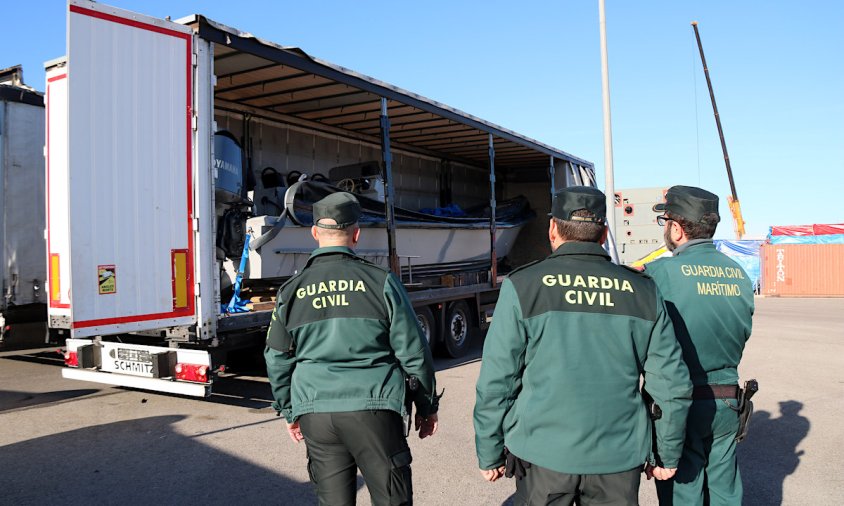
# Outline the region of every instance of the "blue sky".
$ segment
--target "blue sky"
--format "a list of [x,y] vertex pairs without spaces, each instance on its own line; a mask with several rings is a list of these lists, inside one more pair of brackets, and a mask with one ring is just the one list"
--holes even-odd
[[[690,22],[698,21],[749,236],[763,237],[771,225],[844,222],[844,29],[844,1],[630,1],[606,0],[616,189],[686,184],[704,187],[726,199],[729,186],[708,94]],[[342,1],[302,2],[242,0],[238,2],[107,0],[107,4],[159,17],[197,13],[280,44],[300,47],[310,54],[416,92],[594,162],[602,187],[604,169],[600,56],[597,0],[516,2],[396,1]],[[57,0],[6,3],[3,42],[0,46],[0,68],[22,62],[27,83],[44,90],[43,62],[65,53],[65,3]],[[732,225],[726,205],[722,203],[723,220],[716,237],[732,238]]]

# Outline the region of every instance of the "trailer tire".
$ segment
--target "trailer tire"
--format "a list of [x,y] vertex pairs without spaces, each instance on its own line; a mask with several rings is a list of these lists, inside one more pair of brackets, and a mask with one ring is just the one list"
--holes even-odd
[[468,351],[470,342],[471,328],[473,323],[467,301],[459,300],[450,303],[447,307],[444,329],[442,340],[443,347],[448,356],[455,358],[459,358],[465,355]]
[[431,349],[438,340],[438,328],[437,321],[432,311],[429,306],[414,307],[416,319],[429,346]]

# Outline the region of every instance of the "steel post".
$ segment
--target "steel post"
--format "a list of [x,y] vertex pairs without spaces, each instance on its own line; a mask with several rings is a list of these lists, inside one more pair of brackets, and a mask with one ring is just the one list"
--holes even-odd
[[496,180],[495,173],[495,163],[494,165],[495,152],[493,140],[493,135],[490,133],[488,137],[489,141],[490,189],[490,244],[491,276],[490,283],[493,288],[497,286],[497,267],[496,238],[496,205],[495,184]]
[[387,98],[381,98],[381,110],[380,121],[382,152],[383,169],[385,184],[385,207],[390,270],[393,272],[401,279],[401,269],[396,248],[395,228],[394,191],[392,172],[392,156],[390,148],[390,139],[389,135],[390,125],[387,109]]
[[[605,177],[605,191],[607,206],[607,224],[611,237],[615,237],[616,224],[615,213],[614,171],[613,162],[611,116],[607,46],[606,31],[605,0],[599,0],[599,16],[602,74],[603,115],[604,133]],[[619,263],[617,252],[613,244],[609,249],[614,262]]]

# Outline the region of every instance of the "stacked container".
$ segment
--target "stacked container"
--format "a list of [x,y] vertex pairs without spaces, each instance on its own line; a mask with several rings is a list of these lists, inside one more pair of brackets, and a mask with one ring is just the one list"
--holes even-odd
[[844,224],[816,225],[781,227],[772,227],[769,243],[760,247],[760,254],[762,273],[762,294],[771,296],[820,297],[844,297],[844,228]]

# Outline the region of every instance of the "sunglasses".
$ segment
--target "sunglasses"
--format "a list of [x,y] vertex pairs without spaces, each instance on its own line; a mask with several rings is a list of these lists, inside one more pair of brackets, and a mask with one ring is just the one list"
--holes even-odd
[[659,226],[664,226],[667,222],[672,221],[670,218],[664,215],[660,215],[656,217],[656,220]]

